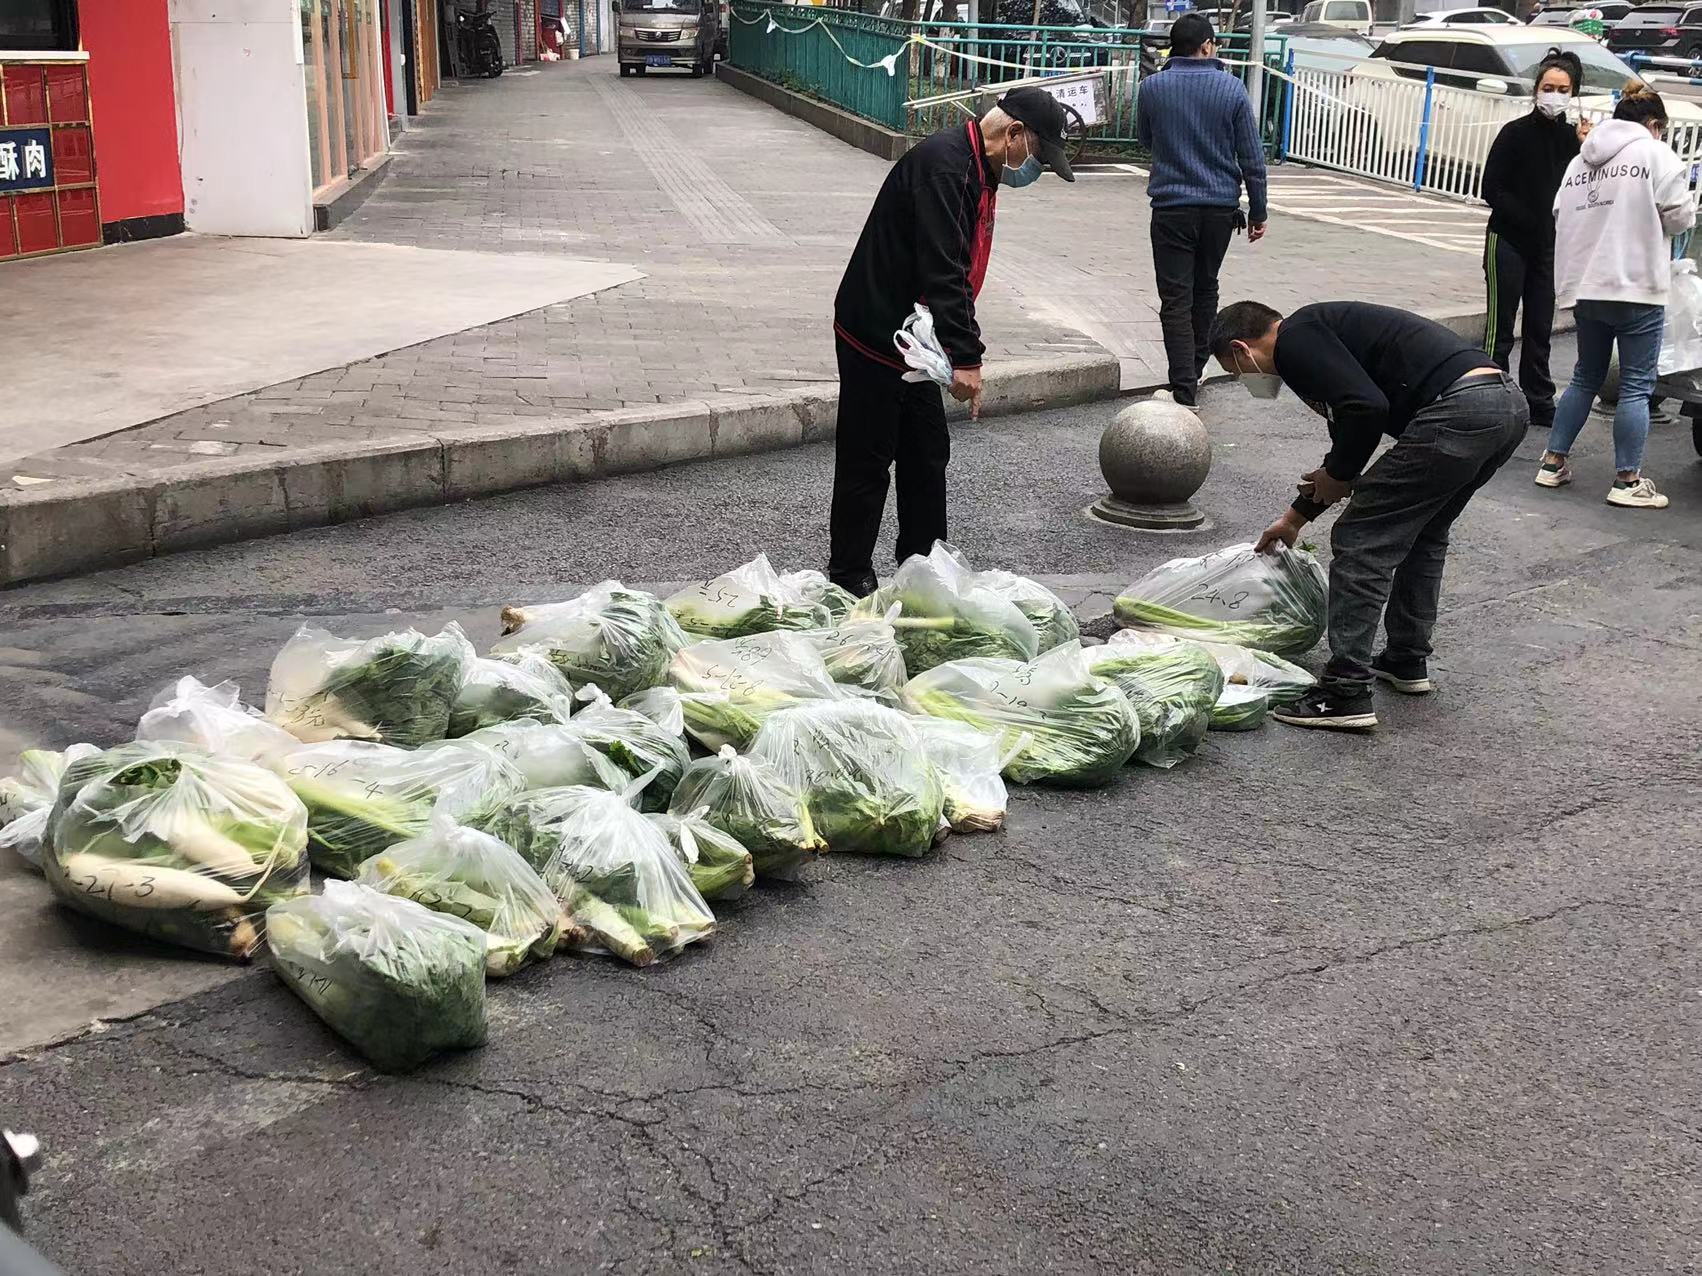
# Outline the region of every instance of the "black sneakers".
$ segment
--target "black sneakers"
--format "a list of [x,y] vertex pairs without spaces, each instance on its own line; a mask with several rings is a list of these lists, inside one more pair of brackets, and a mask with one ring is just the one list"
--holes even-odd
[[1369,693],[1342,696],[1320,685],[1311,689],[1300,699],[1291,704],[1271,709],[1270,717],[1293,726],[1338,730],[1361,731],[1377,727],[1377,719]]
[[1427,665],[1424,660],[1401,660],[1383,652],[1373,658],[1370,665],[1373,675],[1399,692],[1410,695],[1420,695],[1427,694],[1434,690],[1434,684],[1428,675]]
[[873,572],[855,575],[835,574],[830,576],[832,583],[841,587],[858,599],[866,598],[878,589],[878,580]]

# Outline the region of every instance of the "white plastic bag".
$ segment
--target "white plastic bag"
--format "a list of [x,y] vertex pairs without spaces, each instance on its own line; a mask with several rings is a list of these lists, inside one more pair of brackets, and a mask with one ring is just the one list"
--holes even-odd
[[716,577],[683,588],[665,600],[669,612],[686,632],[700,636],[723,639],[763,632],[820,628],[832,621],[827,605],[806,596],[805,592],[774,571],[765,554],[759,553],[753,560]]
[[1671,262],[1670,292],[1665,312],[1665,325],[1658,365],[1658,375],[1665,376],[1702,369],[1702,278],[1698,277],[1696,263],[1688,258],[1680,258]]
[[1114,683],[1129,699],[1141,723],[1141,741],[1134,757],[1141,763],[1167,770],[1200,749],[1225,686],[1224,675],[1204,644],[1165,633],[1136,629],[1116,632],[1105,645],[1086,649],[1085,658],[1094,672]]
[[311,743],[339,739],[371,740],[407,749],[445,738],[453,705],[476,654],[458,625],[451,623],[434,637],[409,629],[366,640],[338,638],[323,630],[304,627],[281,649],[272,666],[266,697],[266,715],[301,741]]
[[847,618],[836,628],[809,632],[804,635],[817,649],[829,674],[836,683],[876,694],[894,702],[907,677],[904,655],[892,622],[899,611],[895,605],[884,618]]
[[[1003,826],[1008,804],[1008,793],[1002,775],[1009,751],[1001,751],[999,739],[965,722],[919,715],[912,721],[927,756],[941,776],[944,796],[943,813],[955,833],[992,832]],[[1017,751],[1028,741],[1025,734],[1012,742]]]
[[803,798],[816,831],[833,853],[855,852],[920,857],[932,847],[942,830],[943,793],[940,779],[907,715],[867,701],[836,701],[801,705],[772,715],[757,734],[750,756],[768,763]]
[[56,799],[61,778],[69,763],[96,755],[101,751],[91,744],[74,744],[64,751],[26,750],[20,754],[18,775],[0,779],[0,849],[11,850],[39,871],[51,811]]
[[1236,644],[1294,658],[1310,650],[1323,635],[1327,620],[1327,578],[1322,567],[1308,551],[1277,545],[1275,552],[1259,554],[1251,543],[1242,543],[1196,558],[1180,558],[1169,561],[1132,584],[1115,602],[1115,619],[1124,626],[1171,633],[1178,637]]
[[585,733],[573,724],[518,721],[497,724],[446,743],[488,749],[510,762],[521,774],[526,790],[585,784],[620,792],[633,778],[588,743]]
[[486,935],[486,973],[494,977],[508,976],[533,959],[551,956],[569,927],[558,900],[539,875],[514,849],[486,833],[466,827],[440,812],[421,836],[398,844],[364,862],[357,880],[386,894],[405,898],[477,925]]
[[622,795],[585,787],[566,787],[525,793],[511,799],[483,826],[512,846],[536,868],[585,937],[567,941],[576,951],[612,954],[633,965],[646,966],[714,933],[715,919],[666,835]]
[[471,923],[356,883],[330,881],[321,894],[277,904],[267,913],[268,944],[278,976],[328,1025],[380,1069],[392,1071],[414,1067],[440,1051],[483,1045],[488,1031],[485,994],[485,933]]
[[685,635],[659,599],[610,579],[565,602],[503,607],[501,615],[505,635],[490,648],[494,656],[536,645],[575,687],[595,683],[614,701],[662,683],[671,655],[686,643]]
[[667,676],[679,694],[687,733],[708,749],[747,746],[769,714],[805,701],[840,699],[846,694],[834,680],[811,639],[796,632],[769,632],[732,639],[703,641],[684,648],[673,657]]
[[501,659],[474,658],[470,663],[461,688],[453,704],[447,732],[450,738],[460,737],[495,724],[520,720],[551,722],[567,721],[574,709],[573,688],[543,651],[532,648],[524,648]]
[[723,747],[715,757],[694,761],[676,790],[670,814],[700,817],[744,846],[752,856],[757,877],[795,882],[805,866],[827,850],[825,843],[816,832],[803,799],[768,762],[738,754],[731,746]]
[[907,382],[921,382],[931,380],[944,387],[949,387],[953,380],[953,366],[936,337],[931,311],[919,301],[893,336],[894,345],[910,369],[902,375]]
[[228,681],[209,686],[187,675],[156,695],[138,724],[136,740],[174,740],[212,754],[265,763],[298,747],[300,742],[292,734],[241,702],[238,684]]
[[927,556],[910,556],[886,584],[858,604],[851,614],[859,618],[887,618],[897,631],[909,676],[913,677],[947,661],[979,656],[1029,661],[1039,652],[1039,638],[1032,623],[1015,603],[983,583],[954,546],[938,541]]
[[1038,652],[1042,654],[1060,646],[1078,643],[1080,639],[1079,625],[1070,608],[1055,593],[1034,580],[1001,570],[991,569],[976,572],[974,578],[977,584],[1014,603],[1034,627],[1038,638]]

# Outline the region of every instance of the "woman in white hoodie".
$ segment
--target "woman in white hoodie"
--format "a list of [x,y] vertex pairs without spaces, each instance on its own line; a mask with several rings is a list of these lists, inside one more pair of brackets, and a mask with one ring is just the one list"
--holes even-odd
[[1616,476],[1607,502],[1631,508],[1664,508],[1669,501],[1641,471],[1670,281],[1671,239],[1695,224],[1695,205],[1688,188],[1688,168],[1661,139],[1668,118],[1657,93],[1635,82],[1622,95],[1612,119],[1593,128],[1566,172],[1556,197],[1555,283],[1558,306],[1575,308],[1578,356],[1571,384],[1560,399],[1536,483],[1557,488],[1572,481],[1567,457],[1604,381],[1613,347],[1618,346],[1621,381],[1613,428]]

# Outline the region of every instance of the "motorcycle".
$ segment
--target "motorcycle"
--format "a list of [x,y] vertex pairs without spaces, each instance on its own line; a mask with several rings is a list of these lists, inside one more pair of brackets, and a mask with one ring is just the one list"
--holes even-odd
[[457,10],[457,44],[461,74],[495,78],[501,75],[505,67],[501,44],[488,9],[488,3],[481,3],[477,10]]

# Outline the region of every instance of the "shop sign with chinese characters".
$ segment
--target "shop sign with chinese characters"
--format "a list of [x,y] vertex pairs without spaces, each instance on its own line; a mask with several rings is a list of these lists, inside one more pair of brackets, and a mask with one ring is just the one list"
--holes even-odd
[[0,128],[0,192],[11,192],[54,187],[54,180],[51,130],[45,128],[15,129]]

